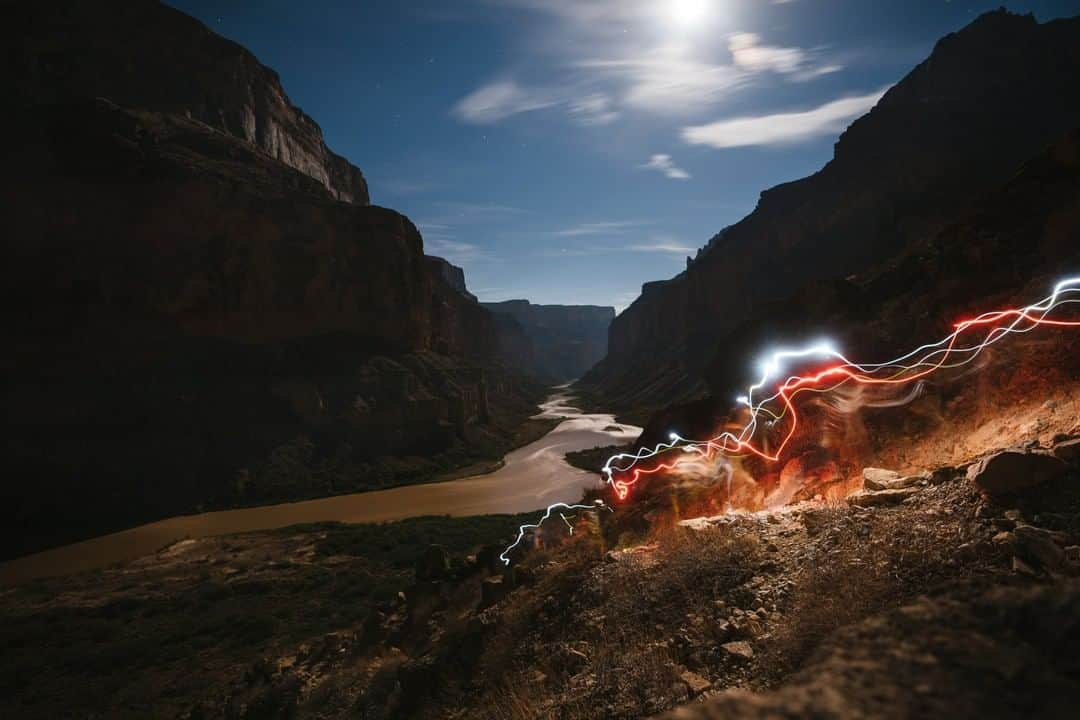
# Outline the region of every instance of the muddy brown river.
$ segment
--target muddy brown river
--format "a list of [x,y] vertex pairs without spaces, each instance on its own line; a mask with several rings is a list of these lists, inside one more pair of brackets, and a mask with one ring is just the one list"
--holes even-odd
[[26,556],[0,564],[0,584],[7,585],[33,578],[97,569],[150,554],[177,540],[278,528],[296,524],[329,521],[353,523],[388,521],[426,515],[464,516],[497,513],[517,513],[541,508],[555,502],[572,502],[581,498],[583,489],[598,484],[597,476],[568,465],[564,454],[600,445],[625,444],[636,438],[641,428],[617,423],[610,414],[585,414],[569,404],[571,397],[561,390],[540,406],[538,417],[565,418],[551,431],[543,437],[506,455],[504,465],[495,472],[445,482],[417,485],[290,503],[175,517]]

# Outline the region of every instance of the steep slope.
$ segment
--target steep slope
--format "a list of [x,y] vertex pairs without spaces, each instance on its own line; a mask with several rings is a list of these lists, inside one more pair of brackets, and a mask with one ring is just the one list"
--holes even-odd
[[[841,135],[833,159],[815,175],[765,191],[752,214],[715,237],[684,272],[667,282],[647,284],[641,296],[612,323],[607,358],[585,379],[622,407],[662,407],[669,403],[701,397],[706,391],[706,368],[732,345],[728,335],[735,326],[752,321],[763,304],[787,300],[799,289],[813,282],[845,277],[894,254],[946,224],[976,196],[1004,181],[1017,166],[1061,133],[1080,124],[1080,96],[1074,87],[1080,68],[1080,18],[1038,24],[1031,16],[1017,16],[1001,10],[983,15],[962,30],[939,41],[931,56],[885,94],[876,107]],[[800,306],[789,304],[790,316],[798,318]]]
[[526,300],[510,300],[496,303],[483,303],[484,307],[501,316],[514,318],[523,328],[533,347],[533,359],[528,367],[533,374],[557,382],[564,382],[580,377],[605,355],[608,328],[615,315],[614,308],[593,306],[535,305]]
[[9,51],[5,61],[11,64],[6,91],[16,103],[44,103],[102,97],[124,107],[134,107],[188,117],[242,140],[318,181],[338,200],[364,205],[369,203],[367,185],[359,169],[327,148],[320,126],[287,98],[276,72],[261,64],[250,51],[216,34],[195,19],[154,0],[76,0],[72,2],[19,4],[18,22],[5,23],[4,44]]
[[[171,9],[139,1],[116,5],[117,17],[103,20],[113,3],[35,5],[26,43],[15,40],[1,76],[14,91],[1,123],[12,143],[0,180],[8,208],[1,266],[5,317],[5,475],[0,498],[10,513],[2,555],[7,556],[173,514],[363,490],[431,479],[450,469],[493,462],[511,447],[545,388],[507,368],[506,359],[526,351],[518,334],[457,288],[423,254],[422,237],[408,218],[358,197],[359,172],[335,176],[329,154],[313,166],[288,148],[325,152],[317,127],[291,106],[273,75],[246,52]],[[238,131],[230,112],[254,101],[255,136]]]
[[[851,355],[867,359],[886,359],[910,351],[914,340],[947,336],[952,321],[990,307],[1010,307],[1043,295],[1056,279],[1080,274],[1080,130],[1068,132],[1017,169],[1008,182],[977,199],[951,223],[892,258],[867,268],[860,274],[805,286],[788,299],[761,304],[750,318],[732,329],[726,338],[731,350],[718,354],[703,372],[714,393],[694,402],[674,404],[654,414],[638,442],[647,446],[666,439],[673,426],[693,437],[708,436],[731,416],[735,409],[732,399],[746,387],[747,372],[762,349],[781,339],[829,337]],[[921,389],[921,402],[933,406],[953,401],[963,392],[931,383]],[[1080,369],[1070,354],[1078,341],[1070,336],[1062,338],[1065,355],[1049,354],[1045,360],[1067,375]],[[1012,362],[1028,362],[1023,344],[1016,354],[1004,355]],[[833,444],[818,435],[805,438],[809,447]],[[1037,346],[1040,353],[1050,352],[1047,347]],[[799,454],[797,442],[790,454]]]
[[519,322],[512,316],[494,312],[483,306],[467,288],[463,269],[437,257],[425,256],[425,262],[433,288],[431,312],[433,348],[438,352],[461,356],[481,364],[489,364],[494,360],[503,365],[544,377],[535,371],[533,342]]

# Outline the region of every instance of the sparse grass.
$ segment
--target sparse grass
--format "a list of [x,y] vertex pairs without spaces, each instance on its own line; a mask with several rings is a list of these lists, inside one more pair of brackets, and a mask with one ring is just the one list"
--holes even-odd
[[861,516],[839,509],[827,513],[821,535],[799,562],[796,585],[785,607],[784,621],[768,644],[767,659],[762,663],[764,684],[772,684],[801,667],[824,637],[836,629],[901,605],[948,582],[993,571],[994,549],[978,542],[977,529],[968,521],[976,503],[973,491],[936,488],[927,492],[952,493],[948,501],[949,515],[929,516],[909,508],[872,511]]
[[428,516],[377,524],[354,524],[324,523],[277,531],[288,533],[300,529],[306,531],[324,530],[327,535],[316,543],[316,551],[320,556],[343,555],[366,558],[369,562],[399,569],[410,568],[424,549],[433,544],[442,545],[451,555],[463,555],[483,544],[513,539],[520,524],[535,522],[542,510],[512,515],[501,514],[456,518],[445,516]]
[[[318,644],[318,639],[331,632],[360,633],[365,619],[374,608],[383,607],[413,581],[413,563],[423,549],[437,541],[456,559],[480,545],[498,542],[511,535],[523,518],[506,515],[474,518],[422,518],[380,525],[321,524],[219,539],[200,540],[188,553],[160,563],[34,582],[5,593],[0,600],[0,714],[5,717],[40,718],[107,713],[110,708],[128,707],[132,716],[176,717],[195,705],[214,707],[234,688],[255,683],[249,706],[270,710],[295,705],[298,687],[261,684],[269,669],[252,671],[253,663],[295,652],[300,643]],[[315,554],[308,559],[299,549],[315,545]],[[204,562],[202,557],[227,558],[226,562]]]
[[498,718],[636,718],[657,713],[688,697],[678,675],[687,668],[709,671],[694,664],[702,659],[689,656],[677,637],[691,631],[689,618],[711,615],[714,601],[729,594],[756,574],[764,555],[757,538],[723,527],[707,532],[693,532],[680,528],[671,528],[649,538],[649,548],[598,567],[596,560],[602,547],[598,538],[577,541],[536,558],[537,583],[517,593],[501,611],[499,629],[485,645],[481,668],[491,687],[469,716],[490,720]]

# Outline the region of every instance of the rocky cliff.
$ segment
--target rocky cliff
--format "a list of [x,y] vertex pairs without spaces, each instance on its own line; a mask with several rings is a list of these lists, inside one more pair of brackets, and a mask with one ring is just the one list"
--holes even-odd
[[453,265],[442,258],[427,256],[425,262],[432,288],[431,316],[431,347],[438,352],[463,357],[482,366],[495,364],[534,374],[534,347],[532,339],[514,317],[493,312],[481,305],[467,289],[463,269]]
[[[14,93],[1,121],[12,142],[0,180],[8,206],[0,272],[5,312],[5,478],[0,499],[10,511],[6,556],[172,514],[370,489],[434,478],[447,470],[494,461],[510,448],[544,387],[507,369],[524,334],[482,308],[437,261],[424,258],[422,236],[408,219],[392,210],[342,200],[349,188],[290,152],[295,142],[324,153],[317,127],[287,102],[274,75],[246,52],[178,13],[148,2],[117,4],[116,28],[105,28],[90,3],[34,6],[37,19],[0,74]],[[269,145],[260,141],[257,106],[254,137],[239,131],[228,108],[242,108],[246,98],[265,103]]]
[[456,291],[463,296],[477,303],[477,297],[469,292],[467,288],[464,271],[461,267],[456,266],[441,258],[433,256],[427,256],[425,260],[429,273],[443,284]]
[[336,199],[365,206],[369,201],[367,186],[361,171],[326,146],[319,125],[289,100],[276,73],[241,46],[218,35],[198,21],[155,0],[80,0],[62,3],[38,3],[20,6],[20,21],[8,23],[4,35],[11,71],[6,92],[18,102],[50,102],[102,97],[119,105],[183,116],[240,139],[318,181]]
[[[666,440],[673,426],[692,437],[707,436],[726,421],[734,408],[731,399],[744,391],[747,373],[761,350],[784,338],[828,337],[851,354],[870,359],[895,357],[912,350],[914,340],[943,337],[951,331],[950,322],[987,308],[1014,307],[1043,296],[1056,280],[1080,273],[1080,243],[1076,242],[1080,219],[1080,127],[1067,133],[1016,169],[1009,181],[981,196],[939,231],[916,242],[897,255],[852,276],[823,281],[802,288],[789,298],[764,304],[727,334],[730,352],[718,353],[702,372],[713,394],[693,402],[672,404],[652,416],[639,441],[643,446]],[[1006,357],[1021,368],[1034,361],[1050,367],[1038,372],[1049,384],[1072,384],[1080,370],[1075,337],[1050,338]],[[929,383],[919,389],[920,402],[934,408],[965,400],[957,389]],[[969,399],[991,395],[989,387],[968,392]],[[808,446],[823,447],[822,437],[807,438]],[[928,415],[936,418],[942,411],[933,408]],[[799,454],[796,442],[791,455]]]
[[608,327],[615,316],[614,308],[594,306],[535,305],[526,300],[510,300],[497,303],[483,303],[484,307],[499,315],[510,317],[519,323],[532,343],[533,359],[529,368],[537,376],[559,382],[568,381],[579,377],[603,357],[606,351]]
[[[1039,24],[1030,16],[1013,15],[1002,10],[985,14],[963,29],[940,40],[930,57],[889,90],[870,113],[854,122],[838,141],[833,159],[815,175],[765,191],[753,213],[715,237],[684,272],[667,282],[648,284],[639,298],[611,324],[608,356],[585,380],[625,407],[657,407],[701,397],[710,389],[722,391],[730,380],[705,371],[732,347],[728,334],[738,325],[752,322],[761,307],[787,300],[800,289],[816,282],[847,277],[891,256],[946,225],[979,194],[1004,182],[1020,163],[1080,121],[1080,96],[1073,87],[1080,68],[1080,18]],[[786,310],[797,323],[802,307],[788,302]]]

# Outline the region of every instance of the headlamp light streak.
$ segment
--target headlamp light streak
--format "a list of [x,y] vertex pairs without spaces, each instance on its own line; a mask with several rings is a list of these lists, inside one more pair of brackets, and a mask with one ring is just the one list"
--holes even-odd
[[[591,504],[576,504],[556,503],[549,506],[542,517],[534,524],[520,525],[516,540],[500,554],[499,559],[506,565],[510,565],[509,553],[522,542],[527,531],[531,529],[537,529],[558,510],[597,510],[604,509],[612,511],[602,500],[598,499]],[[564,513],[558,512],[560,516],[569,529],[570,534],[573,534],[573,526]]]
[[[961,367],[971,362],[984,350],[1010,335],[1027,333],[1040,326],[1080,328],[1080,320],[1060,320],[1047,317],[1056,309],[1080,303],[1080,275],[1059,281],[1049,296],[1027,307],[988,312],[954,324],[952,333],[937,342],[923,345],[902,356],[882,363],[858,364],[849,360],[825,339],[803,348],[776,350],[760,364],[761,376],[737,402],[748,409],[749,418],[738,433],[726,431],[708,440],[690,440],[672,431],[670,441],[632,453],[620,453],[609,458],[602,470],[605,482],[611,486],[619,500],[625,500],[641,476],[675,469],[683,460],[697,462],[710,459],[717,453],[732,457],[755,455],[773,463],[780,459],[800,422],[793,399],[803,392],[827,393],[849,382],[870,385],[900,385],[920,380],[942,369]],[[760,400],[754,398],[781,375],[786,361],[818,358],[827,362],[824,367],[810,375],[790,375],[769,395]],[[762,414],[767,427],[774,427],[790,416],[782,438],[771,452],[753,443]],[[522,542],[526,528],[539,527],[558,507],[591,508],[595,506],[567,506],[562,503],[549,507],[538,523],[521,527],[516,541],[499,557],[508,564],[506,553]],[[641,468],[642,463],[674,450],[682,451],[680,457]],[[984,334],[968,341],[964,337],[984,329]]]

